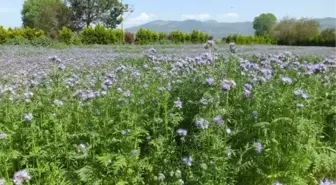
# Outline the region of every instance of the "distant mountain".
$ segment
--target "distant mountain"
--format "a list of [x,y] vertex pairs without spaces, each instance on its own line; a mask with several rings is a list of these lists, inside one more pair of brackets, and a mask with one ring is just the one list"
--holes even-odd
[[[208,33],[216,38],[221,37],[227,36],[231,34],[254,35],[255,30],[253,28],[253,22],[235,22],[231,23],[223,22],[219,22],[214,20],[202,21],[195,20],[175,21],[169,21],[157,20],[142,25],[128,28],[126,30],[131,32],[135,32],[141,28],[146,28],[155,31],[164,32],[168,33],[175,30],[179,30],[185,32],[192,32],[192,30],[199,30]],[[336,28],[336,18],[324,18],[322,19],[317,19],[320,23],[321,29],[330,28]]]

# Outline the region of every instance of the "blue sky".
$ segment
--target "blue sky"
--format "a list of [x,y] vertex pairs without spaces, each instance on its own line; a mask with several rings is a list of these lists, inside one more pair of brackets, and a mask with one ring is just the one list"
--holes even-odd
[[[126,19],[124,25],[127,27],[138,25],[155,20],[183,20],[187,19],[208,20],[216,20],[222,22],[231,22],[252,21],[255,17],[262,13],[269,12],[275,14],[278,19],[280,19],[287,16],[299,18],[304,17],[318,18],[329,17],[336,17],[336,0],[205,0],[138,0],[124,0],[124,3],[134,5],[135,11],[129,15],[125,15]],[[20,13],[22,6],[24,0],[0,0],[0,25],[7,27],[15,27],[21,25],[21,17]]]

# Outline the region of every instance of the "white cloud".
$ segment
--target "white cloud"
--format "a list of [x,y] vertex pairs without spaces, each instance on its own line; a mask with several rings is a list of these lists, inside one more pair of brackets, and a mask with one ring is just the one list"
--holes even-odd
[[206,14],[184,14],[182,15],[182,19],[185,20],[192,19],[202,21],[210,20],[225,21],[229,21],[231,20],[239,17],[239,14],[237,13],[231,12],[233,13],[218,14],[214,15]]
[[226,18],[236,18],[240,16],[236,13],[227,13],[225,14],[221,14],[217,15],[217,17]]
[[136,26],[143,24],[152,20],[155,16],[156,15],[150,14],[144,12],[142,13],[138,16],[133,18],[129,18],[124,21],[124,23],[125,27],[129,27]]
[[212,16],[208,14],[183,14],[182,17],[183,20],[186,20],[191,19],[203,21],[212,19]]

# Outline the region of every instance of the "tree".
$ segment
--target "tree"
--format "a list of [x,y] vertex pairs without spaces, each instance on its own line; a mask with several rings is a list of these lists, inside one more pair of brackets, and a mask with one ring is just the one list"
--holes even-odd
[[86,26],[88,27],[92,24],[102,24],[108,28],[115,28],[119,24],[120,24],[122,20],[121,16],[123,12],[127,9],[127,5],[123,5],[122,3],[117,0],[66,0],[72,11],[73,15],[73,22],[76,29],[79,30]]
[[319,25],[318,21],[314,20],[315,19],[302,18],[298,20],[294,18],[285,18],[279,22],[274,28],[272,34],[275,38],[277,38],[279,44],[294,45],[305,45],[305,42],[308,42],[318,36],[319,34],[320,25]]
[[254,19],[253,23],[253,27],[255,30],[255,35],[258,36],[270,36],[271,32],[271,31],[273,27],[276,23],[277,19],[274,14],[268,13],[263,13]]
[[28,0],[24,2],[23,8],[21,12],[23,25],[25,27],[36,28],[41,29],[48,33],[54,33],[61,29],[64,26],[68,27],[72,27],[72,20],[71,15],[72,17],[71,10],[60,0]]

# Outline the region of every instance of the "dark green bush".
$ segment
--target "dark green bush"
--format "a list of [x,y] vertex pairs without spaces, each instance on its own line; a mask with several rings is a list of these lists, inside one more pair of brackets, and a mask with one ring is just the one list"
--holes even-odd
[[80,34],[76,33],[74,33],[71,38],[70,41],[70,43],[74,45],[78,45],[82,44],[82,39]]
[[34,40],[32,39],[39,38],[45,36],[44,32],[43,30],[39,30],[34,28],[30,28],[28,27],[24,29],[24,37],[29,40]]
[[235,42],[237,44],[242,45],[259,44],[276,44],[276,40],[274,38],[261,36],[246,36],[235,34],[231,35],[230,35],[225,39],[226,43]]
[[29,45],[30,43],[30,41],[22,36],[17,36],[13,38],[9,38],[6,43],[6,44],[13,45]]
[[184,33],[180,31],[173,31],[169,34],[169,38],[168,36],[169,40],[170,40],[175,43],[184,43]]
[[34,46],[39,46],[46,47],[51,45],[55,42],[52,39],[45,36],[40,36],[42,37],[36,37],[30,40],[30,44]]
[[81,33],[82,43],[85,44],[96,44],[98,42],[96,38],[95,31],[92,27],[85,27]]
[[124,39],[125,39],[124,35],[124,31],[120,29],[114,29],[116,30],[112,30],[115,35],[116,39],[116,42],[113,44],[123,44],[125,43]]
[[73,33],[71,29],[64,27],[63,26],[62,30],[59,31],[59,41],[63,42],[67,44],[71,44],[71,38],[72,38],[74,33]]
[[142,45],[146,44],[150,44],[151,42],[151,32],[153,32],[148,29],[140,29],[136,32],[136,35],[135,42],[138,44]]
[[168,37],[167,33],[163,32],[159,32],[159,40],[161,41],[169,39],[168,38]]
[[8,33],[6,29],[4,29],[1,25],[0,27],[0,44],[2,44],[6,43],[6,42],[8,38]]

